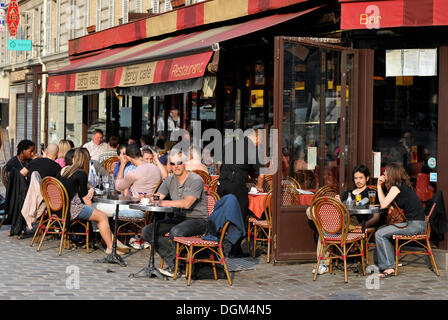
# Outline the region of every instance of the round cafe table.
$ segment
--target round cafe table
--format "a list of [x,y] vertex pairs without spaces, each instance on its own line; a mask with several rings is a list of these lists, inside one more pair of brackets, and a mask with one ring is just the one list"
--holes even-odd
[[387,212],[388,208],[383,208],[382,210],[379,205],[369,206],[371,205],[368,205],[364,206],[347,206],[348,212],[349,210],[350,215],[355,215],[359,217],[361,221],[362,227],[362,233],[365,234],[365,223],[369,215],[377,213],[382,213]]
[[118,215],[119,217],[119,205],[126,205],[132,203],[138,202],[139,198],[125,197],[115,192],[109,192],[103,195],[95,195],[93,198],[93,202],[96,202],[116,205],[116,208],[114,216],[115,224],[114,222],[114,227],[112,253],[107,256],[106,258],[94,261],[100,263],[112,263],[117,264],[123,267],[127,266],[126,265],[125,261],[116,253],[117,243]]
[[150,278],[154,276],[158,277],[159,279],[168,280],[168,278],[160,273],[158,269],[154,265],[154,251],[155,253],[154,246],[156,237],[156,233],[157,227],[156,228],[157,221],[156,216],[159,215],[164,217],[166,213],[172,213],[180,211],[180,209],[176,207],[164,207],[158,206],[151,204],[145,205],[139,203],[135,204],[130,204],[129,208],[133,209],[140,210],[147,212],[154,212],[154,217],[152,225],[153,225],[153,234],[152,245],[150,254],[150,258],[148,266],[134,274],[134,273],[130,274],[128,278],[136,278],[139,274],[143,273]]

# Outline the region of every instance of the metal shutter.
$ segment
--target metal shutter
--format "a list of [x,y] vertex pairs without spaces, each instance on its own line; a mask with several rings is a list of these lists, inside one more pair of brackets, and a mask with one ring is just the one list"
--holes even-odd
[[17,110],[16,117],[17,115],[16,124],[16,138],[15,147],[19,142],[25,138],[25,133],[24,129],[25,125],[25,106],[24,95],[17,95]]

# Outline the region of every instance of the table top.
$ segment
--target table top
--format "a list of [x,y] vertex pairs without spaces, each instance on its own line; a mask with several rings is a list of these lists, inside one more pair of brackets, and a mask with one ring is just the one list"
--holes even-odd
[[100,195],[95,195],[93,198],[93,202],[97,202],[111,204],[127,204],[140,201],[140,199],[131,197],[129,196],[126,197],[118,194],[119,193],[106,193],[108,194]]
[[380,208],[377,204],[377,206],[370,207],[369,205],[365,206],[347,206],[348,211],[352,214],[356,215],[357,214],[361,215],[364,214],[372,214],[380,212],[386,212],[387,210],[387,208]]
[[261,192],[255,193],[250,193],[249,191],[248,195],[251,196],[264,196],[268,194],[269,193],[259,193]]
[[137,204],[133,204],[129,205],[129,208],[138,210],[156,212],[174,212],[180,209],[176,207],[166,207],[147,205],[141,205],[143,204],[135,203]]

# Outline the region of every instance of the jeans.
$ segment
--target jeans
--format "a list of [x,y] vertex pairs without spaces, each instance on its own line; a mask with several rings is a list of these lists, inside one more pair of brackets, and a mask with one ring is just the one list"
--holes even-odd
[[[170,268],[174,268],[176,249],[176,245],[172,240],[176,237],[186,237],[205,234],[207,227],[207,219],[188,219],[180,222],[179,219],[167,219],[156,222],[156,233],[155,244],[153,244],[153,224],[150,224],[144,227],[142,231],[142,235],[145,240],[151,243],[152,248],[162,257]],[[169,238],[163,236],[168,232],[170,233]]]
[[[426,221],[415,220],[407,221],[407,228],[400,229],[393,225],[389,225],[381,227],[376,231],[375,236],[376,247],[378,262],[378,267],[380,270],[393,269],[395,268],[395,251],[391,241],[393,235],[414,235],[421,234],[426,232]],[[405,226],[406,222],[397,224],[399,226]]]

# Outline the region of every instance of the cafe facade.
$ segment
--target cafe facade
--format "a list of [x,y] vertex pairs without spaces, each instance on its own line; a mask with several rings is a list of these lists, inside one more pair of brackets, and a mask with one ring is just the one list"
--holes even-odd
[[[273,178],[273,193],[280,195],[281,179],[286,176],[294,176],[304,190],[315,190],[326,184],[337,184],[341,190],[352,187],[351,170],[357,163],[365,163],[371,168],[372,176],[377,176],[386,162],[386,149],[395,137],[405,132],[392,131],[403,118],[402,106],[398,103],[407,92],[389,93],[390,79],[380,74],[383,48],[370,46],[381,38],[359,34],[352,35],[352,30],[343,30],[340,10],[346,4],[335,1],[267,1],[238,0],[234,8],[229,9],[225,1],[213,0],[203,2],[72,40],[69,44],[71,65],[49,73],[47,91],[48,95],[82,100],[83,140],[87,141],[94,128],[102,128],[108,138],[112,135],[127,137],[148,134],[156,138],[168,136],[167,118],[172,108],[178,108],[181,128],[191,129],[192,120],[201,120],[201,129],[217,128],[221,131],[253,128],[278,129],[279,168]],[[315,238],[306,213],[309,203],[302,203],[298,206],[283,205],[281,197],[273,197],[273,259],[277,262],[315,260]],[[419,104],[408,116],[411,121],[416,117],[425,117],[420,111],[430,111],[432,140],[428,142],[427,149],[440,164],[446,156],[440,147],[444,137],[436,120],[443,114],[442,108],[434,108],[434,101],[439,105],[446,99],[437,85],[448,73],[441,59],[448,53],[441,44],[437,48],[437,76],[432,76],[429,83],[413,82],[423,90],[430,90],[427,96],[428,107]],[[448,190],[442,181],[444,173],[436,167],[438,178],[432,188]],[[375,80],[384,77],[383,96],[378,96]],[[162,133],[158,128],[157,119],[162,119],[165,127]],[[395,114],[394,120],[381,118],[387,112]],[[403,127],[417,138],[422,133]],[[438,244],[440,249],[447,249],[445,241]],[[415,150],[424,156],[424,146]],[[378,100],[387,98],[391,107]],[[395,43],[396,49],[405,49],[399,43]],[[434,124],[438,131],[434,136]]]

